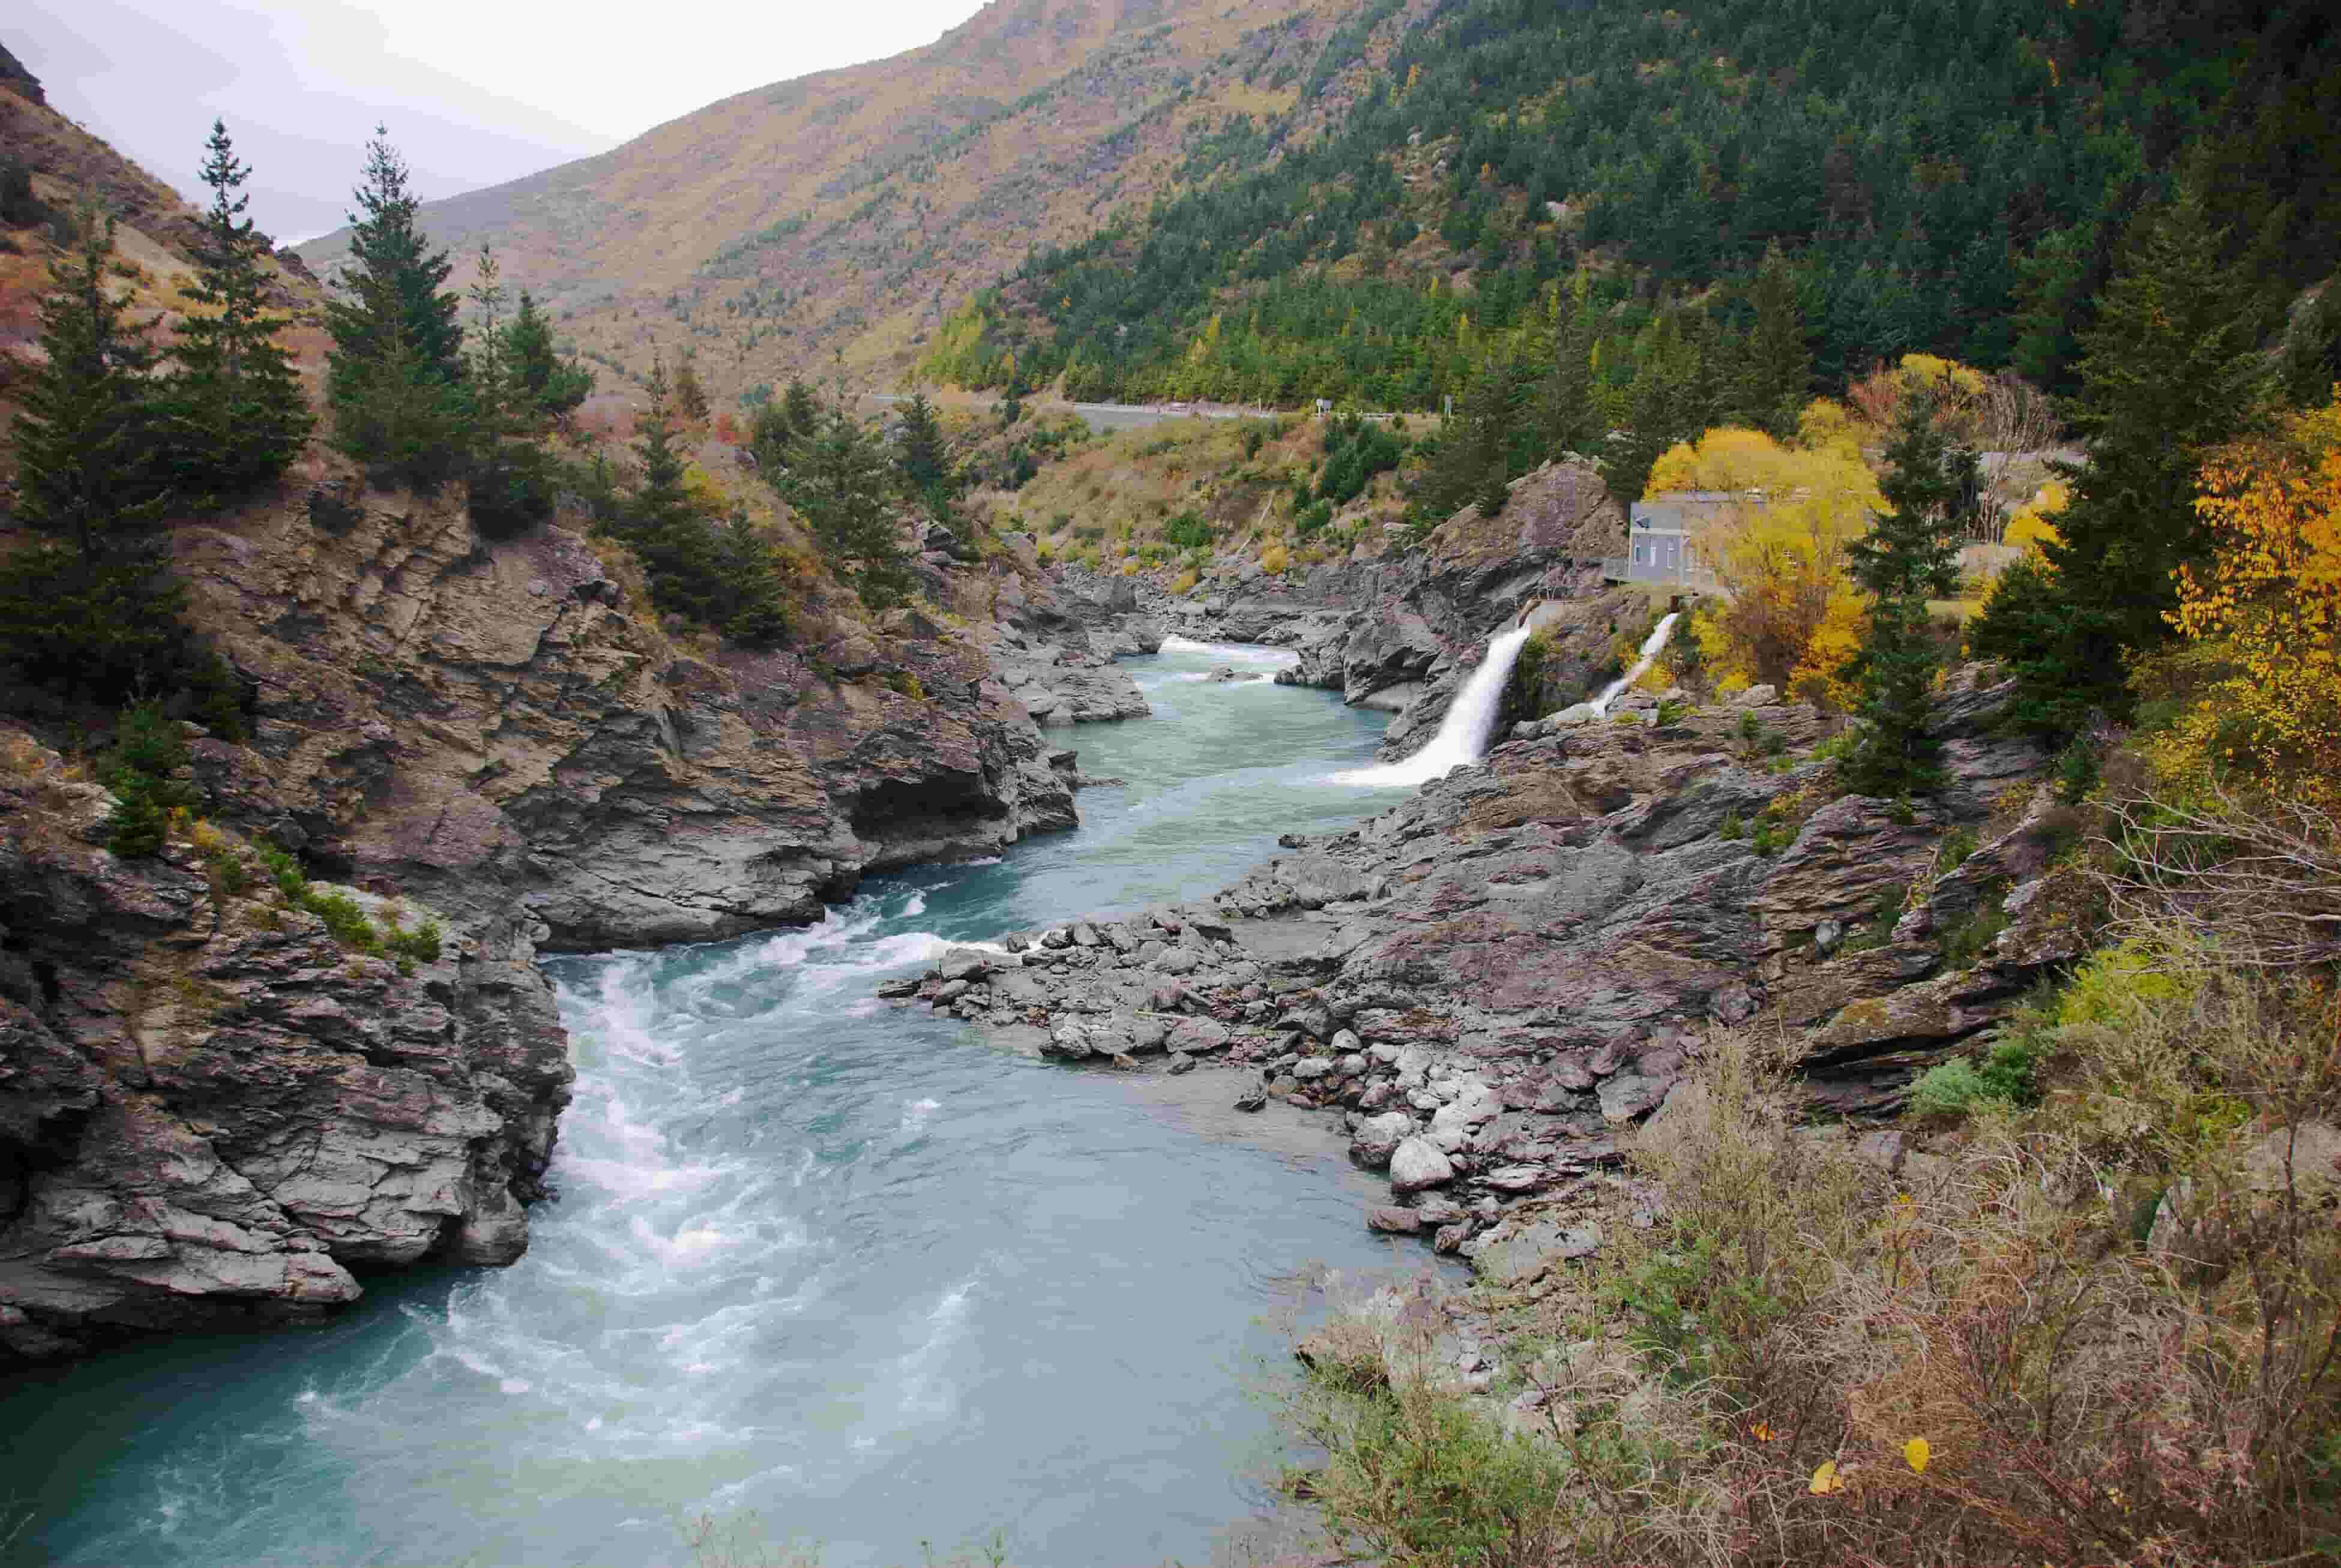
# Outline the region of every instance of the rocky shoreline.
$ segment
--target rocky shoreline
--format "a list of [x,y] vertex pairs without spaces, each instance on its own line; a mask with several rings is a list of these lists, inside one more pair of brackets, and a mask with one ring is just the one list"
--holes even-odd
[[[1357,1164],[1389,1175],[1391,1199],[1366,1216],[1374,1229],[1422,1236],[1500,1273],[1559,1249],[1599,1243],[1570,1217],[1578,1200],[1619,1180],[1619,1133],[1661,1110],[1708,1027],[1765,1022],[1802,1042],[1791,1068],[1815,1116],[1851,1126],[1895,1112],[1916,1075],[2003,1017],[2044,970],[2078,954],[2050,868],[2057,807],[2041,782],[2048,759],[1993,726],[2007,689],[1978,686],[1969,668],[1938,707],[1952,784],[1916,815],[1861,796],[1830,797],[1819,714],[1757,689],[1732,704],[1660,718],[1655,698],[1629,696],[1613,721],[1543,723],[1341,835],[1282,840],[1287,851],[1204,902],[1008,936],[996,950],[961,949],[889,993],[987,1027],[1006,1047],[1068,1062],[1141,1072],[1225,1071],[1239,1105],[1273,1098],[1339,1117]],[[1942,863],[1946,831],[1980,829],[1982,840],[1955,866]]]

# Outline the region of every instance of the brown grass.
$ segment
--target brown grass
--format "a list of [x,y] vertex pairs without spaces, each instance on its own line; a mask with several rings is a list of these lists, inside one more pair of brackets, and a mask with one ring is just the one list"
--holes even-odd
[[[1793,1126],[1774,1047],[1745,1034],[1718,1032],[1630,1156],[1663,1217],[1647,1230],[1610,1215],[1602,1252],[1553,1288],[1483,1293],[1469,1305],[1542,1404],[1551,1494],[1516,1509],[1493,1562],[1681,1564],[2271,1563],[2323,1561],[2341,1538],[2341,1043],[2331,978],[2264,970],[2173,929],[2144,961],[2099,966],[2055,1009],[2032,1019],[2057,1067],[2039,1110],[1999,1113],[1888,1178],[1833,1130]],[[1380,1411],[1379,1429],[1318,1420],[1310,1432],[1336,1454],[1319,1492],[1339,1528],[1409,1563],[1408,1511],[1426,1504],[1420,1477],[1395,1462],[1389,1430],[1430,1432],[1478,1454],[1507,1419],[1500,1405],[1400,1375],[1382,1391],[1357,1374],[1354,1335],[1337,1394]]]

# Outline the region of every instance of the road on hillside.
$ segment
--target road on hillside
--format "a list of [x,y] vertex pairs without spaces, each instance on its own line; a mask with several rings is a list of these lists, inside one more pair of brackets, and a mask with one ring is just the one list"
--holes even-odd
[[[1199,418],[1210,419],[1277,418],[1282,411],[1177,403],[1162,405],[1130,405],[1105,403],[1042,404],[1036,402],[1033,408],[1051,412],[1068,411],[1081,416],[1093,430],[1112,431],[1141,429],[1170,422]],[[908,394],[865,393],[865,402],[891,406],[909,400]],[[1380,421],[1393,416],[1384,413],[1369,413],[1362,417]],[[996,409],[998,401],[988,406]]]

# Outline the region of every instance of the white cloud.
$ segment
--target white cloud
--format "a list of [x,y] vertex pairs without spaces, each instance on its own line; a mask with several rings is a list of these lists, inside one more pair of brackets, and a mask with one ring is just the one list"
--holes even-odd
[[708,0],[33,0],[32,14],[0,26],[0,36],[41,79],[53,104],[191,197],[210,119],[223,117],[254,173],[252,215],[283,241],[338,226],[374,124],[385,123],[426,198],[495,184],[602,150],[713,101],[754,87],[919,46],[975,13],[978,0],[904,0],[862,6]]

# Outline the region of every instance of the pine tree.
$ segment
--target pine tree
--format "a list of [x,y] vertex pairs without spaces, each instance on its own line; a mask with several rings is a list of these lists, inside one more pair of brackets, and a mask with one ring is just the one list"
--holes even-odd
[[547,453],[530,437],[540,412],[514,362],[509,330],[502,320],[504,295],[499,267],[490,249],[483,243],[471,296],[478,314],[467,358],[467,374],[463,390],[466,406],[468,510],[476,529],[492,537],[507,537],[547,519],[553,510],[553,477]]
[[175,618],[182,592],[168,578],[156,534],[169,497],[153,459],[162,419],[153,351],[126,315],[130,296],[108,291],[115,225],[86,204],[75,214],[75,243],[55,267],[55,287],[40,305],[45,361],[23,392],[14,435],[18,471],[18,517],[42,538],[0,563],[0,650],[35,679],[68,684],[96,697],[119,697],[145,678],[159,677],[183,640]]
[[1793,272],[1777,245],[1768,248],[1748,297],[1755,315],[1734,396],[1739,414],[1751,426],[1783,440],[1793,434],[1812,385],[1812,362],[1804,317]]
[[336,344],[329,359],[328,398],[334,416],[335,443],[354,459],[422,489],[453,476],[461,461],[457,444],[462,411],[456,390],[463,373],[457,297],[443,288],[453,268],[444,251],[433,252],[415,223],[421,200],[409,189],[407,167],[378,125],[352,215],[351,267],[340,279],[344,297],[327,301],[327,323]]
[[811,435],[819,423],[820,411],[818,400],[812,387],[802,379],[792,377],[784,390],[781,402],[781,409],[786,428],[792,437]]
[[672,395],[675,411],[685,422],[695,425],[705,422],[709,415],[710,406],[707,395],[696,374],[694,357],[687,349],[680,357],[672,381]]
[[650,579],[653,599],[662,610],[705,620],[709,619],[714,563],[711,533],[685,484],[686,461],[675,442],[671,389],[662,361],[656,361],[647,387],[649,405],[637,415],[634,452],[643,474],[640,485],[625,501],[613,531],[634,550]]
[[593,393],[595,374],[572,358],[563,361],[557,354],[551,323],[525,288],[519,294],[518,308],[506,332],[505,352],[513,375],[530,406],[540,420],[557,423],[568,418]]
[[809,526],[830,565],[872,608],[889,608],[907,594],[911,582],[892,501],[896,492],[887,455],[874,436],[853,413],[841,387],[810,434],[801,436],[791,447],[787,469],[777,488]]
[[2256,427],[2266,412],[2269,373],[2257,347],[2261,313],[2256,291],[2238,269],[2222,263],[2223,235],[2207,225],[2200,194],[2190,187],[2160,213],[2141,220],[2129,256],[2101,299],[2096,325],[2082,335],[2082,397],[2073,414],[2087,459],[2067,471],[2073,499],[2056,521],[2061,540],[2045,547],[2056,586],[2054,605],[2039,600],[2039,573],[1998,586],[1970,631],[1977,652],[2007,661],[2019,682],[2016,721],[2046,736],[2076,734],[2093,710],[2120,711],[2126,705],[2127,655],[2167,639],[2177,567],[2204,560],[2207,540],[2193,505],[2197,471],[2207,452]]
[[2319,407],[2334,401],[2336,384],[2341,384],[2341,273],[2323,283],[2319,293],[2301,309],[2297,319],[2290,323],[2285,344],[2283,372],[2286,400],[2300,408]]
[[1633,378],[1617,399],[1616,423],[1622,427],[1623,436],[1610,444],[1600,463],[1612,494],[1628,502],[1640,499],[1658,459],[1679,442],[1694,439],[1715,422],[1720,412],[1712,402],[1718,379],[1710,374],[1702,352],[1703,335],[1691,328],[1683,311],[1669,310],[1654,320],[1637,342]]
[[1570,286],[1568,306],[1555,305],[1561,313],[1552,333],[1547,371],[1538,382],[1533,397],[1532,414],[1540,459],[1591,450],[1599,438],[1601,424],[1593,359],[1598,340],[1598,319],[1586,303],[1586,278],[1581,273]]
[[315,423],[289,353],[275,340],[289,320],[267,310],[264,242],[244,213],[248,199],[238,194],[250,171],[235,154],[223,123],[215,120],[200,175],[214,194],[196,247],[197,276],[187,292],[202,308],[185,314],[171,351],[179,367],[165,395],[169,422],[166,458],[181,488],[200,496],[232,496],[274,481],[298,456]]
[[744,647],[760,650],[776,646],[786,638],[790,622],[784,608],[781,563],[772,544],[743,511],[736,510],[714,540],[714,554],[717,571],[725,590],[724,617],[720,630],[727,639]]
[[947,517],[958,488],[958,476],[951,462],[948,438],[934,407],[920,390],[902,406],[896,463],[907,493],[941,517]]
[[1869,537],[1848,546],[1850,575],[1872,599],[1864,640],[1848,670],[1858,682],[1861,730],[1848,769],[1848,781],[1858,791],[1898,798],[1938,785],[1940,744],[1928,731],[1929,700],[1941,656],[1928,620],[1928,601],[1956,590],[1960,509],[1975,463],[1974,454],[1953,444],[1943,431],[1932,396],[1908,397],[1885,454],[1887,469],[1879,486],[1889,510],[1875,516]]

